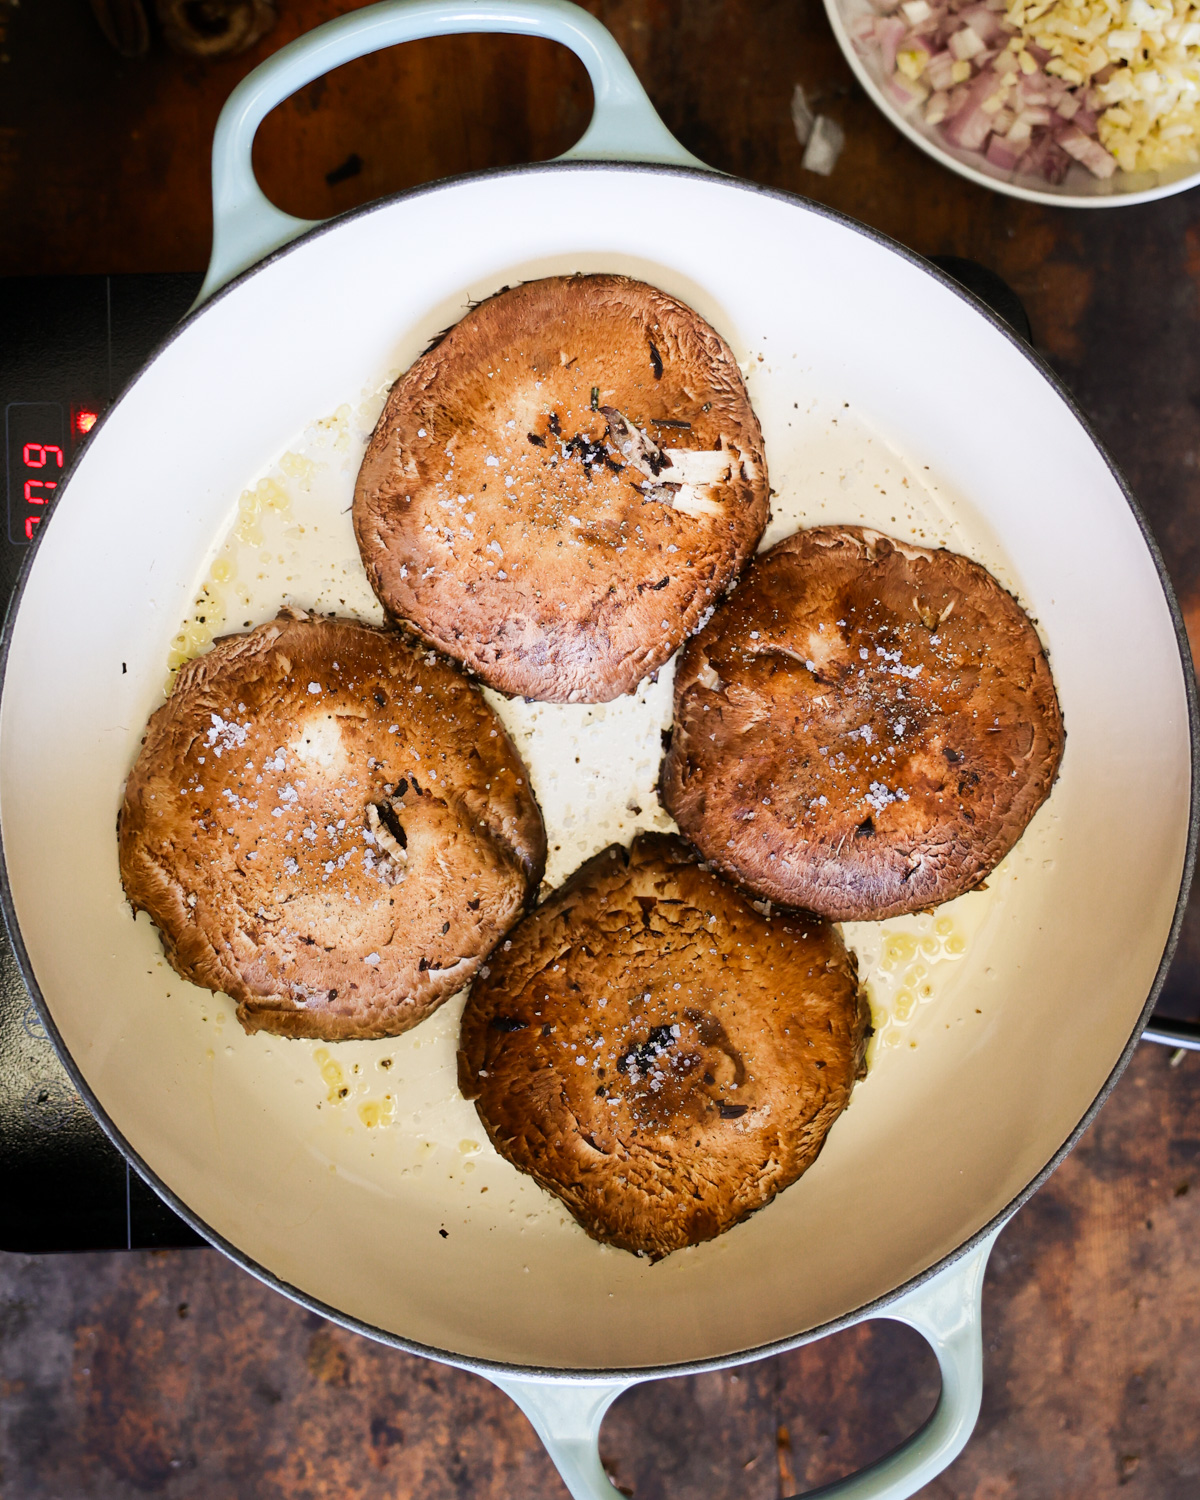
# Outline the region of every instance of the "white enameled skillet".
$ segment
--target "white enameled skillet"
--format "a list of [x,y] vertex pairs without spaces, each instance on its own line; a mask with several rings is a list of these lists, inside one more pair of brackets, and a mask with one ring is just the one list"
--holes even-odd
[[[994,1236],[1076,1140],[1130,1056],[1166,967],[1190,874],[1193,844],[1193,708],[1182,629],[1157,553],[1125,486],[1053,376],[1008,330],[918,257],[817,205],[706,171],[667,134],[610,36],[586,13],[555,0],[383,4],[342,17],[284,48],[237,88],[219,122],[214,152],[215,251],[201,302],[107,413],[69,476],[24,576],[7,625],[0,724],[0,802],[6,914],[29,987],[70,1072],[111,1138],[184,1218],[252,1273],[351,1329],[488,1376],[522,1404],[576,1497],[612,1497],[595,1442],[606,1406],[633,1382],[732,1364],[800,1344],[865,1317],[899,1318],[920,1330],[939,1355],[944,1390],[931,1422],[891,1457],[823,1493],[858,1497],[909,1496],[949,1462],[968,1438],[981,1399],[980,1282]],[[928,467],[1037,620],[1051,657],[1069,735],[1060,783],[1027,838],[1033,851],[972,941],[956,994],[907,1050],[863,1084],[812,1172],[771,1206],[717,1241],[650,1266],[544,1217],[501,1210],[503,1184],[468,1211],[436,1172],[392,1178],[376,1157],[316,1129],[288,1068],[300,1045],[255,1037],[229,1049],[199,1040],[200,999],[169,974],[146,922],[132,923],[118,881],[113,819],[144,722],[161,695],[167,649],[237,492],[309,423],[407,362],[473,298],[542,273],[605,269],[658,283],[703,311],[743,357],[766,350],[766,374],[752,386],[778,491],[803,467],[807,411],[851,409],[916,470]],[[314,227],[283,216],[263,199],[250,172],[251,139],[266,111],[310,80],[353,57],[409,38],[478,30],[549,36],[576,51],[592,75],[596,114],[582,142],[555,163],[434,183]]]

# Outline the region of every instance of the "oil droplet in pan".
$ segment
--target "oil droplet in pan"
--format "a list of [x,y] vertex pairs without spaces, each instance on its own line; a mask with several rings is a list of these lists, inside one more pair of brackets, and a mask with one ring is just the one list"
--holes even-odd
[[385,1128],[393,1123],[395,1110],[393,1097],[389,1094],[380,1099],[369,1099],[358,1105],[358,1117],[367,1128]]
[[315,1050],[312,1055],[318,1066],[322,1078],[328,1088],[327,1102],[336,1103],[348,1096],[348,1088],[344,1071],[340,1063],[333,1058],[326,1048],[322,1047]]
[[843,937],[858,957],[860,974],[869,998],[875,1032],[868,1053],[868,1069],[875,1067],[883,1053],[899,1046],[906,1030],[924,1007],[944,992],[957,960],[967,951],[967,938],[952,917],[943,913],[935,918],[927,913],[905,919],[902,927],[886,923],[843,923]]

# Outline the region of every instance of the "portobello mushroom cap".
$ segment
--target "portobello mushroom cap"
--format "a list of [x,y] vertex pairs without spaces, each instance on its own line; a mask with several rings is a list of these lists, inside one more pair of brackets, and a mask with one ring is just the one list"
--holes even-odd
[[641,834],[629,851],[613,845],[584,864],[517,927],[472,986],[462,1020],[459,1081],[499,1153],[561,1199],[589,1236],[653,1259],[715,1237],[763,1206],[811,1166],[863,1067],[870,1012],[857,983],[856,962],[833,927],[811,914],[779,911],[765,917],[736,889],[699,864],[694,851],[673,835]]
[[629,691],[668,659],[750,557],[769,517],[769,490],[760,429],[730,347],[695,311],[652,286],[618,275],[552,277],[506,290],[477,306],[422,356],[394,386],[368,447],[356,484],[352,518],[366,572],[386,611],[503,693],[544,701],[605,702]]
[[975,888],[1010,850],[1049,794],[1058,771],[1066,736],[1052,676],[1035,629],[1022,608],[982,566],[959,554],[916,547],[862,528],[824,527],[796,533],[754,561],[736,592],[682,653],[676,676],[673,736],[662,769],[662,799],[683,832],[715,866],[755,894],[841,921],[883,919],[928,908]]
[[118,823],[120,872],[133,911],[148,911],[171,964],[183,978],[233,997],[244,1030],[333,1039],[394,1036],[419,1022],[466,983],[497,940],[512,926],[540,881],[546,851],[542,820],[519,755],[480,694],[455,667],[390,632],[346,620],[287,615],[242,635],[225,637],[179,672],[171,698],[153,714],[126,788]]

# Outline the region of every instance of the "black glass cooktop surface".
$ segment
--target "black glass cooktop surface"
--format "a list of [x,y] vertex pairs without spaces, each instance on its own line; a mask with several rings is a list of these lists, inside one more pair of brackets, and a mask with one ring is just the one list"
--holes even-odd
[[[202,278],[194,275],[0,279],[0,415],[3,441],[5,518],[0,546],[0,587],[7,605],[30,544],[53,501],[58,480],[107,406],[194,300]],[[6,934],[0,924],[0,1249],[29,1252],[194,1245],[202,1242],[127,1165],[96,1124],[61,1065],[29,998]]]

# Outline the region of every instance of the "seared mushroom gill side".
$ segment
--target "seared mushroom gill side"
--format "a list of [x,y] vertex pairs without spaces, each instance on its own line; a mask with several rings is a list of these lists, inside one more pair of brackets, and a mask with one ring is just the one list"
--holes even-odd
[[461,671],[393,633],[348,621],[299,615],[223,639],[180,671],[171,698],[153,715],[127,784],[119,822],[120,871],[131,906],[150,913],[172,966],[186,979],[233,997],[244,1029],[333,1039],[395,1035],[416,1024],[468,981],[494,944],[517,920],[542,877],[546,839],[526,770],[499,721]]
[[1021,607],[984,568],[964,556],[907,545],[863,528],[830,527],[798,532],[755,560],[735,593],[682,653],[675,682],[675,727],[662,772],[662,800],[684,833],[717,868],[755,894],[841,920],[875,920],[924,909],[974,889],[1012,848],[1055,783],[1066,737],[1053,679],[1036,631]]
[[855,961],[832,926],[810,914],[780,911],[764,917],[739,891],[699,864],[694,852],[674,836],[642,834],[628,851],[615,845],[590,860],[520,923],[473,984],[462,1020],[459,1078],[497,1151],[559,1198],[592,1237],[653,1259],[715,1237],[766,1204],[810,1166],[863,1070],[869,1011],[857,983]]
[[354,525],[368,578],[387,611],[503,693],[548,701],[605,702],[631,690],[664,662],[718,600],[752,553],[768,518],[769,490],[760,430],[733,355],[721,337],[691,308],[648,285],[619,276],[554,277],[505,291],[474,308],[425,353],[394,386],[365,456],[354,495]]

